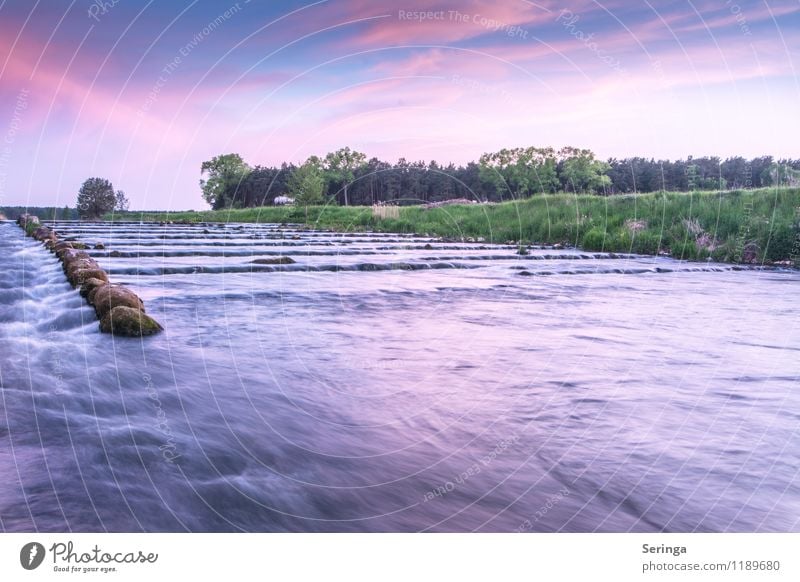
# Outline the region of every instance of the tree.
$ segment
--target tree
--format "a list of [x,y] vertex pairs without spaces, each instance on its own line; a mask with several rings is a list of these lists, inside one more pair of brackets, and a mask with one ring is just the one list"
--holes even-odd
[[[227,205],[233,205],[238,186],[251,170],[249,166],[245,163],[239,154],[232,153],[218,156],[209,161],[203,162],[201,166],[201,175],[207,174],[208,178],[199,180],[204,199],[215,209],[222,208]],[[229,201],[226,197],[226,193],[231,197]]]
[[348,147],[337,150],[326,155],[324,162],[324,169],[329,179],[340,183],[342,187],[344,198],[344,205],[348,206],[348,187],[354,178],[354,172],[366,163],[366,154],[352,150]]
[[323,195],[325,184],[322,172],[322,162],[317,156],[311,156],[305,163],[296,169],[294,171],[289,178],[288,185],[289,196],[293,197],[297,206],[306,206],[322,204],[324,200]]
[[115,205],[114,210],[120,212],[124,212],[128,211],[130,206],[130,202],[122,190],[117,190],[115,196]]
[[117,198],[112,183],[106,179],[94,177],[86,180],[81,187],[78,194],[77,203],[78,210],[80,217],[91,220],[100,218],[104,214],[113,210],[117,202]]
[[558,151],[559,163],[559,174],[565,191],[582,192],[593,192],[611,186],[611,181],[607,173],[610,169],[610,164],[595,159],[595,154],[590,150],[565,147]]
[[503,149],[498,152],[483,154],[479,160],[481,179],[487,184],[492,186],[500,194],[507,192],[514,198],[526,197],[536,192],[552,192],[558,188],[555,153],[552,148],[541,148],[530,147],[526,148]]

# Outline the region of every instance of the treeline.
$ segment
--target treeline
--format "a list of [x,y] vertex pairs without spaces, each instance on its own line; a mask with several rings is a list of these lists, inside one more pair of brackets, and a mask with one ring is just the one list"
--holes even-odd
[[478,161],[462,165],[441,165],[434,161],[409,161],[403,158],[393,164],[346,148],[328,154],[324,159],[313,156],[300,166],[285,163],[280,166],[248,166],[238,154],[221,155],[203,164],[201,185],[204,197],[213,209],[254,207],[284,203],[289,199],[305,205],[335,202],[342,205],[396,204],[405,205],[436,202],[459,198],[490,202],[524,198],[540,193],[567,192],[609,195],[639,192],[723,190],[759,188],[774,186],[795,186],[800,184],[800,159],[774,159],[770,155],[749,159],[742,158],[694,157],[676,161],[648,159],[638,157],[601,161],[589,150],[568,147],[560,149],[530,147],[510,149],[484,154]]
[[28,213],[36,216],[44,220],[72,220],[85,219],[94,220],[111,211],[126,212],[129,208],[129,200],[123,191],[114,189],[110,181],[103,178],[94,177],[85,180],[79,191],[75,208],[65,207],[35,207],[13,206],[0,207],[0,213],[8,219],[15,220],[21,215]]
[[0,213],[10,220],[16,220],[21,214],[32,214],[43,220],[76,220],[80,217],[77,208],[71,208],[67,206],[61,208],[57,207],[8,206],[4,206],[0,208]]
[[673,161],[648,159],[638,157],[621,159],[610,159],[608,175],[611,180],[610,194],[619,193],[673,191],[683,192],[698,190],[731,190],[796,185],[796,173],[800,168],[800,160],[783,159],[775,161],[772,156],[761,156],[749,160],[742,157],[734,157],[723,160],[717,157],[704,157]]

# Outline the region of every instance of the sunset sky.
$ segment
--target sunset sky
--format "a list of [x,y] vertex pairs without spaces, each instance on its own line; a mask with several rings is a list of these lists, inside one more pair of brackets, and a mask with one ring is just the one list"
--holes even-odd
[[78,187],[90,175],[108,178],[128,195],[135,209],[203,209],[198,183],[201,162],[221,153],[239,152],[251,166],[296,162],[346,146],[389,161],[405,158],[464,163],[501,147],[573,145],[594,150],[601,158],[637,155],[673,159],[692,155],[800,157],[800,1],[573,1],[569,3],[483,0],[435,1],[328,0],[314,3],[243,0],[236,2],[54,1],[0,0],[0,205],[74,205]]

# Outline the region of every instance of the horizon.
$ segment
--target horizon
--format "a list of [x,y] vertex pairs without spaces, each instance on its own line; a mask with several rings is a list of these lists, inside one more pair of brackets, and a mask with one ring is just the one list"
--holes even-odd
[[199,184],[201,163],[223,153],[237,152],[252,166],[294,163],[347,146],[383,160],[434,160],[442,164],[467,164],[486,152],[529,145],[589,148],[601,159],[636,157],[673,160],[707,156],[796,158],[793,139],[800,129],[796,108],[800,87],[793,63],[800,34],[800,4],[741,2],[663,2],[642,7],[573,1],[566,10],[553,3],[508,2],[498,6],[484,0],[464,2],[418,0],[401,5],[360,0],[261,3],[242,0],[225,4],[195,1],[187,7],[123,2],[85,2],[63,11],[15,1],[0,6],[2,57],[0,72],[0,129],[4,136],[0,159],[0,206],[73,206],[81,183],[92,175],[107,178],[131,200],[131,210],[205,208]]

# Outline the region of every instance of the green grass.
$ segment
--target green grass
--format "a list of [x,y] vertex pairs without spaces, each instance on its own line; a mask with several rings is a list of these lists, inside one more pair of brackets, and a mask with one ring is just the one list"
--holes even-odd
[[800,189],[783,188],[742,191],[690,193],[659,193],[605,197],[567,194],[541,195],[519,201],[487,205],[447,206],[428,210],[417,206],[402,207],[399,219],[374,219],[369,207],[328,206],[303,208],[271,207],[219,211],[127,214],[114,216],[115,220],[214,222],[301,222],[313,227],[347,231],[372,230],[386,232],[414,233],[460,239],[483,237],[487,242],[523,244],[534,243],[564,244],[589,250],[651,254],[666,252],[678,258],[701,260],[708,258],[726,262],[741,262],[749,259],[759,262],[772,262],[798,258]]

